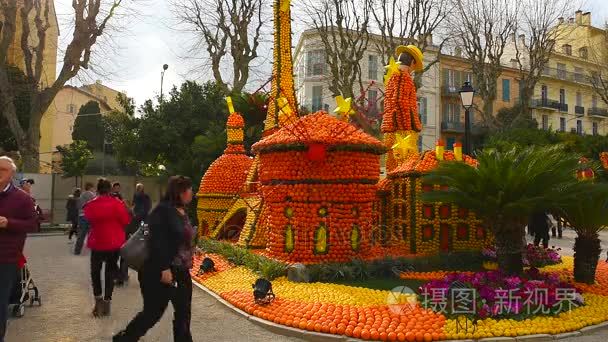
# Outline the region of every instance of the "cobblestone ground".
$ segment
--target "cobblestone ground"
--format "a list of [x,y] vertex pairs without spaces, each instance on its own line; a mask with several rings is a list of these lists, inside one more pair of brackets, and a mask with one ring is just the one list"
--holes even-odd
[[[128,322],[141,308],[141,301],[136,274],[131,274],[132,281],[124,288],[116,288],[113,298],[112,317],[103,319],[94,319],[91,315],[92,301],[92,291],[90,284],[88,253],[82,256],[75,256],[70,253],[71,245],[67,245],[67,236],[28,237],[26,252],[33,278],[41,291],[43,303],[41,307],[27,308],[24,318],[10,320],[5,342],[77,342],[110,341],[113,334],[124,327]],[[192,329],[194,341],[299,341],[296,339],[274,334],[238,316],[198,288],[193,288]],[[172,341],[172,309],[168,309],[161,322],[154,327],[142,341],[151,342],[164,342]]]
[[[115,289],[111,318],[95,319],[91,317],[92,297],[90,284],[88,252],[81,256],[71,255],[66,236],[38,236],[29,238],[26,247],[26,252],[33,277],[41,291],[43,298],[43,307],[26,308],[25,318],[10,320],[5,342],[79,342],[110,341],[113,334],[125,326],[128,321],[141,309],[141,300],[136,275],[131,273],[132,280],[126,287]],[[274,334],[250,322],[234,313],[199,289],[193,288],[192,330],[195,341],[302,341],[297,339]],[[162,320],[148,334],[142,341],[151,342],[172,342],[171,326],[172,310],[168,309]],[[574,232],[566,230],[563,239],[551,239],[550,245],[561,246],[563,254],[571,255],[574,236]],[[608,331],[602,331],[594,334],[561,340],[565,342],[608,342]],[[608,232],[602,234],[602,241],[608,241]]]

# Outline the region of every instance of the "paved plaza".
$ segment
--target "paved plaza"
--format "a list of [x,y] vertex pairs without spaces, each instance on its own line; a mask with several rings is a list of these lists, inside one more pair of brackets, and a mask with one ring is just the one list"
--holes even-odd
[[[10,321],[5,342],[78,342],[111,341],[111,336],[126,325],[131,318],[141,309],[141,300],[136,274],[131,272],[131,281],[126,288],[117,288],[114,293],[111,318],[94,319],[91,314],[93,300],[89,272],[89,255],[75,256],[70,253],[71,245],[67,245],[67,236],[39,236],[28,238],[26,252],[33,277],[42,292],[43,307],[27,308],[23,318]],[[232,312],[200,289],[194,287],[192,329],[195,341],[297,341],[299,340],[274,334],[256,325]],[[170,306],[161,322],[141,341],[150,342],[172,342],[172,310]]]
[[[28,238],[26,252],[33,276],[43,295],[43,307],[27,308],[25,318],[10,320],[6,342],[71,342],[110,341],[112,334],[122,328],[142,306],[135,274],[131,274],[132,280],[126,288],[117,288],[114,295],[112,318],[94,319],[91,315],[92,297],[89,276],[89,255],[75,256],[71,254],[66,236],[37,236]],[[193,318],[192,329],[195,341],[299,341],[296,339],[274,334],[239,316],[196,287],[193,296]],[[172,341],[171,328],[172,312],[170,308],[159,324],[142,341],[150,342],[154,341],[167,342]],[[563,240],[555,239],[549,244],[561,246],[563,254],[572,254],[571,247],[573,243],[574,233],[566,230]],[[608,340],[608,330],[591,335],[562,340],[569,342],[603,342]],[[602,235],[602,241],[608,241],[608,233]]]

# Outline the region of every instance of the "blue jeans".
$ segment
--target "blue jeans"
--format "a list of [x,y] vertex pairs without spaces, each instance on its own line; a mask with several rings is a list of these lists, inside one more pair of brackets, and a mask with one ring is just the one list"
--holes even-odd
[[4,337],[6,329],[6,325],[8,317],[8,311],[9,301],[16,282],[18,268],[16,264],[0,264],[0,342],[4,342]]
[[90,229],[90,227],[88,221],[83,217],[85,216],[79,216],[78,229],[78,234],[76,244],[75,242],[74,253],[76,255],[80,255],[84,244],[85,239]]

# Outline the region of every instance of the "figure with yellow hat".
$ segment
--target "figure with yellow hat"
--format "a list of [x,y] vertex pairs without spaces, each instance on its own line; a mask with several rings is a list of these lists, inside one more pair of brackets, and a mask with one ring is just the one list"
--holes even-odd
[[416,89],[411,74],[413,72],[419,72],[423,70],[423,54],[415,45],[397,46],[396,51],[398,70],[393,70],[389,65],[389,77],[385,93],[385,104],[381,129],[384,134],[385,144],[389,149],[386,166],[388,171],[392,170],[412,154],[419,153],[417,146],[418,136],[422,128],[418,111]]

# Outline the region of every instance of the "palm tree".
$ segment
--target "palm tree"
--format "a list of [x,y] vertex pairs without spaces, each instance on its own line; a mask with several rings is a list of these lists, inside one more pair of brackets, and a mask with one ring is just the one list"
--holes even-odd
[[424,201],[452,203],[472,210],[494,234],[499,268],[510,274],[519,274],[523,272],[522,253],[524,246],[524,230],[529,214],[536,211],[556,208],[558,204],[572,199],[580,188],[574,176],[577,168],[578,155],[565,153],[561,146],[539,148],[533,147],[503,151],[487,149],[477,154],[478,165],[476,168],[460,162],[445,162],[425,177],[424,181],[449,186],[448,190],[428,192],[422,195]]
[[596,270],[601,251],[599,232],[608,226],[608,184],[600,184],[594,185],[584,182],[581,185],[591,189],[573,201],[560,206],[559,212],[577,233],[574,246],[574,277],[577,282],[582,282],[590,284],[594,284]]

